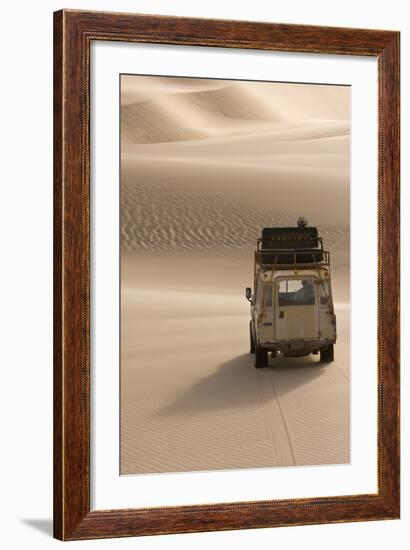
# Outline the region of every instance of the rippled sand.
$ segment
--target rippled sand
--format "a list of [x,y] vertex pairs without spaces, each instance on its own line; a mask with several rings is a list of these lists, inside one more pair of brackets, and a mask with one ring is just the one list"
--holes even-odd
[[[348,88],[168,78],[122,77],[121,204],[121,327],[121,473],[134,473],[339,463],[349,461],[349,96]],[[263,226],[293,225],[300,214],[318,227],[332,258],[334,294],[338,305],[339,340],[336,349],[336,362],[328,366],[318,365],[313,358],[275,363],[269,370],[255,371],[248,353],[249,307],[243,296],[244,287],[252,284],[254,243]]]

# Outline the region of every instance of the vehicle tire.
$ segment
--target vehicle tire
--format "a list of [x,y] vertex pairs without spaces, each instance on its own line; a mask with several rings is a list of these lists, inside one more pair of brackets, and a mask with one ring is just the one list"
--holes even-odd
[[253,354],[255,353],[255,345],[252,330],[252,323],[251,320],[249,324],[250,342],[250,353]]
[[320,351],[320,362],[323,363],[329,363],[334,361],[334,345],[332,344],[325,348],[326,349]]
[[266,349],[256,346],[255,349],[255,368],[264,368],[268,366],[268,352]]

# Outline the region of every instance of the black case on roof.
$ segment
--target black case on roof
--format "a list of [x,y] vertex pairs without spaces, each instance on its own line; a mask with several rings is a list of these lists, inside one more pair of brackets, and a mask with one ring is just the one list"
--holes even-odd
[[[261,249],[260,260],[266,264],[286,264],[317,263],[323,261],[323,253],[321,248],[319,248],[318,231],[316,227],[289,227],[269,228],[262,229]],[[271,250],[289,250],[297,252],[295,253],[277,253],[273,254]],[[306,253],[302,252],[306,249]]]
[[285,227],[273,228],[267,227],[262,230],[262,249],[293,249],[314,248],[318,248],[318,231],[316,227]]

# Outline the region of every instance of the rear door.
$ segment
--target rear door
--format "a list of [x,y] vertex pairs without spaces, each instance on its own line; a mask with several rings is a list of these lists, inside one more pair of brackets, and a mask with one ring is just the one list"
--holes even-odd
[[289,340],[314,339],[319,337],[318,293],[318,286],[315,282],[314,277],[292,277],[290,278],[281,278],[276,281],[275,290],[275,336],[276,340]]

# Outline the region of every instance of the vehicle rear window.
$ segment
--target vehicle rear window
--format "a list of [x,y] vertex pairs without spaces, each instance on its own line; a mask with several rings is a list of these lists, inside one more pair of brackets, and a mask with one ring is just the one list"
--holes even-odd
[[310,277],[305,279],[293,279],[281,280],[279,283],[279,289],[278,302],[279,306],[313,305],[315,304],[315,291],[314,280]]

